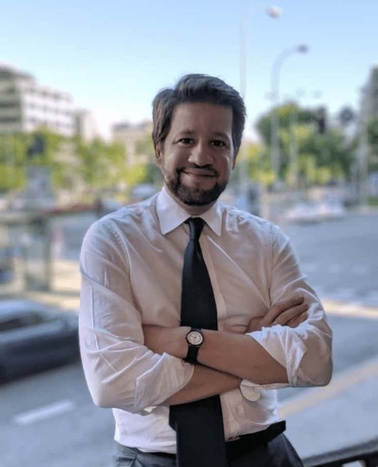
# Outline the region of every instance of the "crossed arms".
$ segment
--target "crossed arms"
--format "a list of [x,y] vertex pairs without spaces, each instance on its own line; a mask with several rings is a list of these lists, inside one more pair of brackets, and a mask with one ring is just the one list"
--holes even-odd
[[[291,252],[284,247],[277,260],[269,291],[274,307],[256,310],[256,303],[251,302],[250,316],[262,316],[248,322],[248,309],[243,316],[227,322],[239,323],[237,327],[214,331],[204,330],[205,341],[199,352],[199,365],[190,365],[182,361],[188,351],[185,336],[189,328],[176,327],[177,319],[176,307],[172,307],[169,300],[160,300],[161,295],[177,289],[174,275],[166,282],[138,282],[138,288],[133,288],[125,261],[111,232],[95,231],[85,240],[81,260],[82,283],[80,321],[80,342],[83,366],[89,388],[95,403],[99,406],[117,408],[140,414],[148,406],[176,404],[226,392],[239,387],[243,379],[262,385],[281,383],[293,386],[312,386],[328,384],[332,370],[331,343],[332,336],[319,301],[300,275]],[[304,303],[292,303],[290,297],[304,297]],[[271,326],[275,319],[281,326]],[[141,299],[144,303],[142,308],[137,307]],[[144,316],[140,309],[149,310]],[[161,323],[166,327],[155,326]]]
[[[261,330],[262,327],[276,325],[295,327],[306,319],[308,306],[304,301],[303,297],[298,296],[281,302],[271,308],[265,316],[252,319],[244,330],[237,330],[229,329],[224,332],[202,330],[205,338],[198,355],[198,362],[202,365],[196,365],[191,379],[185,387],[163,402],[162,405],[173,405],[189,402],[229,391],[238,388],[242,380],[246,379],[259,384],[282,383],[288,383],[287,370],[279,363],[255,340],[244,333]],[[178,358],[185,358],[187,351],[185,336],[190,327],[166,328],[148,325],[143,327],[145,339],[145,345],[153,351],[160,354],[167,353]]]

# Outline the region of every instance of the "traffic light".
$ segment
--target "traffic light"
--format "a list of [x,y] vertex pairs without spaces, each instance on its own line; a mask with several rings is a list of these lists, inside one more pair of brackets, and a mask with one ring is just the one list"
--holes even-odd
[[315,118],[317,126],[318,134],[322,134],[326,133],[327,129],[326,114],[326,110],[324,107],[320,107],[316,110],[315,114]]
[[45,149],[45,140],[43,136],[43,135],[38,134],[33,135],[33,136],[31,141],[27,148],[27,156],[30,160],[31,159],[35,156],[37,156],[44,153]]
[[341,124],[341,125],[346,126],[356,119],[354,111],[349,107],[345,107],[339,112],[338,117]]

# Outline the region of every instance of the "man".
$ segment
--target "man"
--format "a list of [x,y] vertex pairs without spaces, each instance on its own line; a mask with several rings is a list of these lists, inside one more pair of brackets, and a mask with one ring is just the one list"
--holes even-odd
[[[100,406],[113,408],[116,426],[115,436],[117,451],[116,466],[174,466],[178,457],[178,464],[194,467],[220,467],[205,447],[200,453],[210,456],[210,461],[187,461],[192,454],[197,455],[197,446],[183,452],[178,444],[180,424],[177,407],[185,408],[212,398],[221,400],[221,448],[226,466],[301,466],[301,461],[282,432],[285,428],[277,413],[276,388],[290,386],[319,386],[328,384],[332,371],[331,341],[332,334],[317,296],[306,282],[286,236],[272,223],[225,205],[217,200],[227,185],[240,146],[245,120],[244,102],[236,91],[220,79],[204,75],[193,74],[182,77],[173,89],[163,89],[153,101],[153,138],[157,163],[163,174],[164,186],[161,192],[146,201],[128,206],[96,222],[89,230],[84,240],[81,255],[82,286],[80,320],[80,340],[83,366],[93,401]],[[215,297],[216,325],[194,330],[182,324],[185,302],[196,298],[197,290],[184,296],[187,246],[189,237],[188,218],[190,225],[190,242],[195,241],[206,267],[212,290],[206,293]],[[191,433],[185,436],[190,438],[200,431],[200,437],[212,437],[205,418],[203,423],[188,422]],[[194,239],[192,235],[192,220],[200,217],[202,233]]]

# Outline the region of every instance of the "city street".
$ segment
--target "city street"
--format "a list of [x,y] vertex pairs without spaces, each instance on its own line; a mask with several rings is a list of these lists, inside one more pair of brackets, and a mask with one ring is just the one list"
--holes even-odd
[[[0,434],[1,467],[18,467],[22,465],[37,467],[48,465],[52,467],[106,467],[111,465],[113,426],[111,411],[94,407],[87,390],[79,362],[70,365],[0,386],[1,401]],[[378,213],[352,213],[343,219],[310,225],[281,225],[285,232],[289,235],[300,258],[303,270],[308,275],[310,283],[320,296],[329,314],[329,320],[334,332],[334,346],[335,376],[343,375],[347,371],[359,367],[378,355],[377,335],[378,331],[378,234]],[[90,216],[81,217],[76,216],[54,221],[62,259],[77,260],[82,236],[94,218]],[[293,398],[309,390],[297,389],[286,389],[279,392],[283,408]],[[317,409],[315,404],[310,410],[315,413]],[[77,291],[78,283],[72,288]]]

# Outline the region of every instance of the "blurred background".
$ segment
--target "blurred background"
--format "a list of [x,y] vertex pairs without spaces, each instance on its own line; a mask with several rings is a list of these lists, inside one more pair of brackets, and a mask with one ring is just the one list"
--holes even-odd
[[[378,79],[377,30],[378,4],[372,0],[307,2],[288,0],[273,4],[242,0],[221,3],[214,0],[140,2],[110,0],[106,3],[68,0],[61,4],[39,0],[2,3],[0,22],[0,425],[1,467],[38,466],[65,467],[75,465],[97,467],[111,465],[113,426],[111,411],[93,407],[85,384],[78,355],[77,326],[80,279],[77,260],[85,231],[99,217],[158,192],[163,179],[155,165],[151,134],[151,100],[161,88],[173,85],[182,74],[196,72],[218,76],[237,89],[244,98],[249,116],[237,166],[222,200],[276,223],[289,235],[310,282],[324,303],[335,337],[335,377],[328,388],[280,390],[281,412],[288,422],[288,435],[308,465],[326,465],[330,450],[356,465],[378,466],[378,409],[378,341]],[[370,463],[362,464],[361,451]]]

